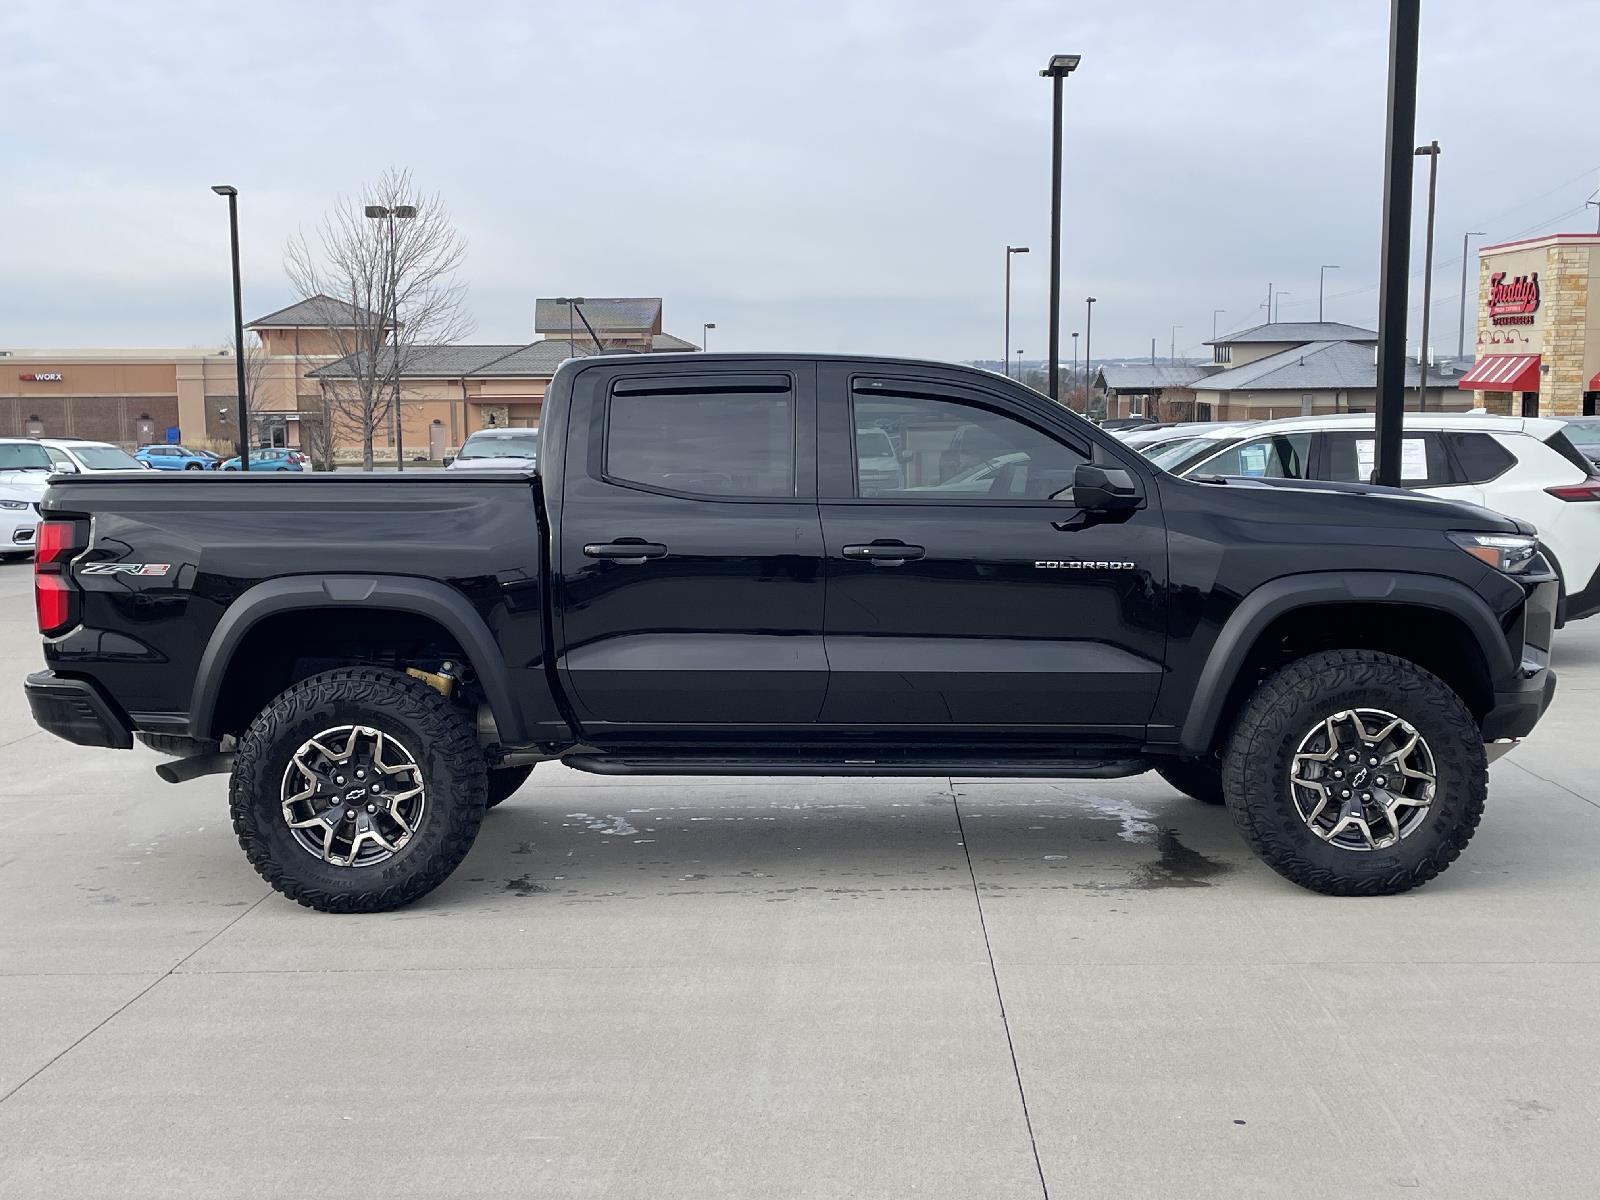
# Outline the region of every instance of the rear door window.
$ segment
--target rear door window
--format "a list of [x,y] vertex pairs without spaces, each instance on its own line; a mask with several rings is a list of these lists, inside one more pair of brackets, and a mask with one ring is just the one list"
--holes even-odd
[[[1330,432],[1322,435],[1325,440],[1325,475],[1331,482],[1370,483],[1376,466],[1376,438],[1374,433],[1362,432]],[[1453,477],[1448,456],[1439,435],[1430,432],[1404,434],[1401,446],[1401,484],[1410,487],[1439,487],[1461,482]]]
[[767,391],[632,392],[613,394],[608,405],[604,469],[607,480],[678,494],[723,498],[790,498],[795,496],[795,409],[793,393],[787,389]]

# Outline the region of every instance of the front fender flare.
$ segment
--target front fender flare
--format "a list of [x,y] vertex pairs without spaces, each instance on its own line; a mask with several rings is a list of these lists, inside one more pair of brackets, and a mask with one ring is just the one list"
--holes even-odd
[[1180,734],[1180,752],[1187,756],[1203,755],[1211,749],[1229,693],[1251,647],[1273,621],[1291,610],[1320,605],[1354,603],[1400,605],[1434,609],[1460,619],[1475,638],[1484,655],[1492,680],[1511,678],[1516,669],[1507,640],[1487,603],[1466,585],[1444,577],[1402,572],[1353,571],[1311,573],[1284,577],[1264,583],[1246,595],[1226,621],[1207,658]]
[[248,632],[264,618],[287,611],[314,609],[376,609],[411,612],[435,621],[454,637],[467,656],[488,699],[501,739],[512,745],[527,740],[522,715],[511,684],[509,669],[493,636],[479,613],[461,593],[439,581],[403,576],[319,575],[291,576],[266,581],[249,588],[230,605],[214,629],[199,664],[188,717],[191,737],[216,738],[215,719],[223,682],[234,655]]

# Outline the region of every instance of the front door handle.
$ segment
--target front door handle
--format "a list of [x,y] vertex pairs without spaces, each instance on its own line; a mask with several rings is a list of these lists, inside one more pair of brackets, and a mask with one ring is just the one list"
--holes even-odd
[[642,565],[646,560],[664,558],[667,554],[667,547],[663,544],[646,542],[641,539],[620,539],[614,542],[585,544],[582,551],[587,557],[613,561],[620,565]]
[[925,547],[896,542],[879,541],[869,544],[846,545],[841,550],[846,559],[867,560],[876,566],[896,566],[908,561],[920,560],[926,556]]

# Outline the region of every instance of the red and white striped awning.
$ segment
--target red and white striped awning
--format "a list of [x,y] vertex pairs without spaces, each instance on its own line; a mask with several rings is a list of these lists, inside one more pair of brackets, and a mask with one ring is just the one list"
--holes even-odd
[[1458,382],[1458,389],[1473,391],[1516,392],[1536,392],[1540,390],[1540,355],[1522,355],[1500,354],[1480,358]]

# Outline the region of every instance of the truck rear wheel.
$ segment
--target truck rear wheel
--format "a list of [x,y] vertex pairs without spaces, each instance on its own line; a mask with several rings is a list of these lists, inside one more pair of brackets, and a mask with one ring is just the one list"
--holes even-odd
[[487,804],[486,768],[474,731],[463,712],[427,683],[397,672],[373,668],[343,668],[314,675],[278,695],[240,737],[230,787],[233,826],[250,862],[274,889],[305,906],[329,912],[374,912],[400,907],[436,888],[464,858],[477,835]]
[[1161,762],[1156,768],[1157,773],[1177,790],[1183,794],[1207,804],[1221,805],[1225,802],[1221,774],[1221,763],[1212,756],[1203,759],[1183,760],[1174,758]]
[[492,808],[514,795],[529,778],[533,770],[533,765],[529,765],[495,768],[487,772],[487,807]]
[[1435,877],[1460,855],[1481,819],[1487,788],[1487,764],[1478,725],[1460,697],[1437,677],[1406,659],[1367,650],[1340,650],[1310,655],[1279,670],[1250,699],[1233,730],[1222,774],[1227,803],[1237,826],[1258,856],[1281,875],[1309,889],[1333,895],[1383,895],[1406,891]]

